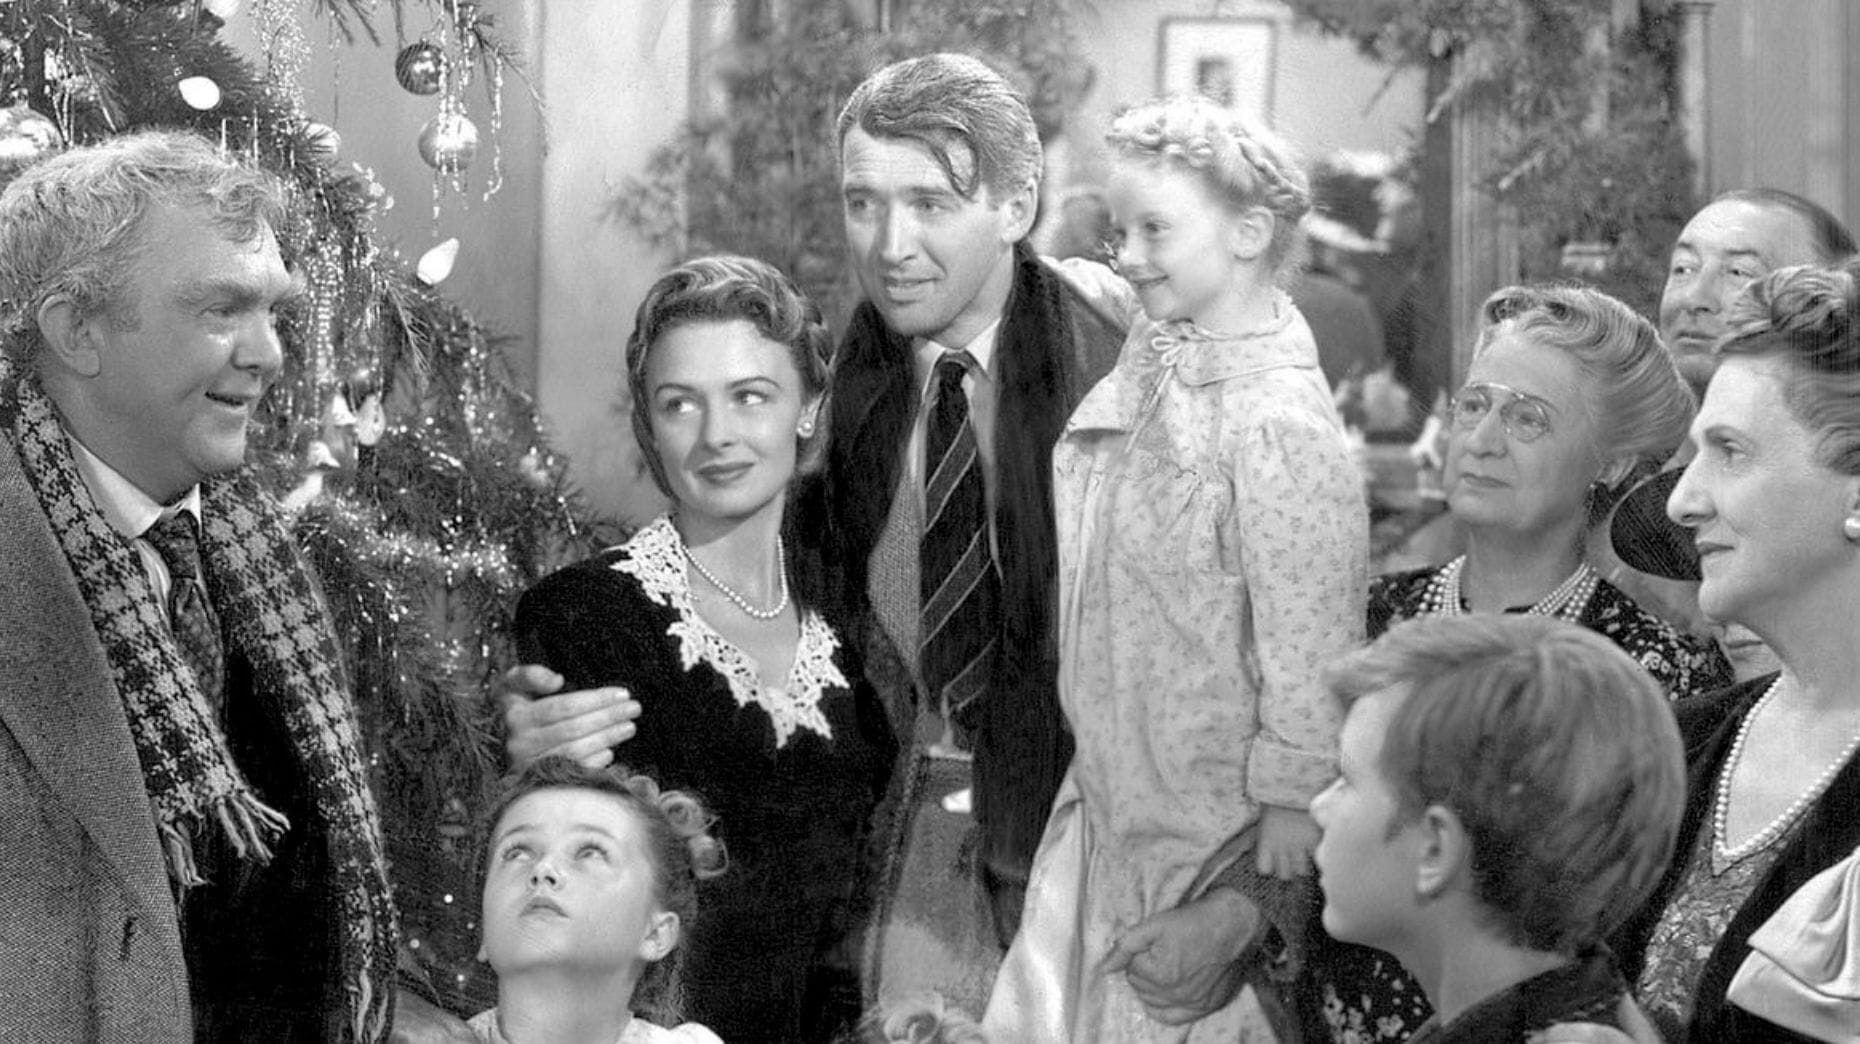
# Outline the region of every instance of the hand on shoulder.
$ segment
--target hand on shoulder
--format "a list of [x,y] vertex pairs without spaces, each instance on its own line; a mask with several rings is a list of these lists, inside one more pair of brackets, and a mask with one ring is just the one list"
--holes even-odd
[[561,676],[538,665],[521,665],[507,671],[497,697],[502,709],[507,759],[514,770],[547,755],[565,755],[591,768],[600,768],[613,760],[612,747],[632,738],[641,708],[626,689],[617,687],[558,692],[565,683]]

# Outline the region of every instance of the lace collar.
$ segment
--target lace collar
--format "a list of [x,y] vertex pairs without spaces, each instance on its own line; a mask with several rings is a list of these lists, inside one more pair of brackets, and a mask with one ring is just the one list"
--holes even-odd
[[679,641],[682,665],[688,672],[702,661],[726,679],[738,707],[759,706],[771,717],[777,748],[783,747],[797,729],[805,729],[830,740],[833,733],[819,705],[828,687],[850,687],[834,660],[840,638],[815,610],[801,609],[801,630],[794,660],[785,686],[763,686],[754,661],[720,634],[696,612],[691,597],[681,539],[667,516],[662,516],[640,531],[621,548],[621,555],[611,568],[636,578],[651,601],[674,608],[679,617],[666,632]]

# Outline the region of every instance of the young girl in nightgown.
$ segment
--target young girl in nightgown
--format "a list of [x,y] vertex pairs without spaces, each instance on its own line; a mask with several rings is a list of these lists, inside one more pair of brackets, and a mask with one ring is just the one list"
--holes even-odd
[[1023,924],[998,978],[983,1025],[994,1041],[1268,1042],[1287,1016],[1278,991],[1264,984],[1185,1025],[1168,1025],[1182,1014],[1166,987],[1207,963],[1231,963],[1262,913],[1280,936],[1257,966],[1285,973],[1296,962],[1317,833],[1307,805],[1335,776],[1340,710],[1318,680],[1321,665],[1362,642],[1368,530],[1364,494],[1306,322],[1276,284],[1293,262],[1300,218],[1310,205],[1307,178],[1275,138],[1201,98],[1176,98],[1140,106],[1116,120],[1108,137],[1115,158],[1109,194],[1119,239],[1114,260],[1124,283],[1098,279],[1108,303],[1132,324],[1117,366],[1078,406],[1053,454],[1060,552],[1060,696],[1078,745],[1034,863]]

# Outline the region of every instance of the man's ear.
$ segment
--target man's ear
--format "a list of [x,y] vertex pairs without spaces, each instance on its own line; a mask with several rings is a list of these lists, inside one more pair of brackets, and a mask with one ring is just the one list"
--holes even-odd
[[47,353],[62,367],[82,377],[95,377],[101,370],[100,315],[85,315],[68,294],[54,294],[41,303],[36,316],[37,324]]
[[667,911],[657,911],[651,915],[646,934],[642,940],[638,952],[641,959],[651,962],[662,960],[677,946],[681,936],[681,920],[678,914]]
[[1277,225],[1277,218],[1263,206],[1251,206],[1227,217],[1226,246],[1233,256],[1244,261],[1255,261],[1263,257],[1270,248]]
[[1038,208],[1038,184],[1036,180],[1029,179],[998,202],[1002,220],[1001,230],[1003,241],[1010,244],[1017,243],[1030,233],[1036,217]]
[[1471,842],[1464,823],[1456,813],[1444,806],[1431,805],[1423,811],[1420,823],[1421,849],[1417,863],[1416,887],[1419,894],[1427,899],[1439,899],[1471,873]]

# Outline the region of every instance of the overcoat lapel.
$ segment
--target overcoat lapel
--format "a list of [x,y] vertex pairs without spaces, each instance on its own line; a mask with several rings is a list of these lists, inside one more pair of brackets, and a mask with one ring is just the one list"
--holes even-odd
[[177,954],[179,943],[170,890],[139,763],[122,704],[81,594],[10,441],[0,438],[0,590],[10,594],[0,608],[0,679],[0,720],[52,794],[62,801]]

